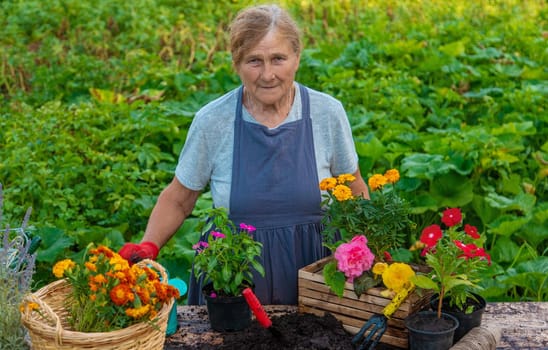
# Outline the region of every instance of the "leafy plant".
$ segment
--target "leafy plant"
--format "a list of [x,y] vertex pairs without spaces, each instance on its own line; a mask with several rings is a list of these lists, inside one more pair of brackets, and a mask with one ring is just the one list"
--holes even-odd
[[[367,244],[375,256],[380,257],[384,252],[403,246],[408,230],[412,223],[409,217],[410,208],[404,199],[397,193],[395,184],[400,180],[399,170],[391,169],[382,174],[373,174],[368,180],[370,191],[370,200],[360,196],[353,196],[349,186],[355,179],[352,174],[343,174],[335,178],[328,178],[321,180],[320,189],[324,192],[322,206],[326,209],[321,222],[326,226],[322,233],[325,245],[332,249],[342,242],[347,242],[354,236],[364,234],[367,238]],[[340,232],[341,240],[337,242],[335,238]]]
[[437,314],[440,319],[444,299],[449,299],[449,307],[455,307],[459,310],[467,313],[473,311],[466,308],[467,298],[473,298],[473,292],[479,290],[480,274],[491,262],[491,257],[482,246],[484,240],[478,232],[476,227],[466,224],[461,228],[463,221],[462,212],[457,208],[450,208],[443,212],[442,221],[446,227],[445,233],[437,223],[427,227],[423,230],[420,241],[424,247],[422,254],[425,258],[425,264],[431,268],[431,272],[415,276],[412,280],[418,287],[432,290],[439,295],[438,300]]
[[[31,212],[29,207],[20,227],[12,228],[7,224],[0,232],[2,232],[0,246],[0,280],[2,284],[2,288],[0,288],[0,308],[2,311],[2,317],[0,320],[0,348],[5,349],[27,349],[28,345],[25,339],[27,333],[21,323],[20,307],[22,300],[26,293],[31,292],[36,256],[35,250],[38,248],[39,240],[33,239],[28,235],[27,227]],[[2,185],[0,183],[0,223],[2,223],[3,195]]]
[[244,288],[253,286],[253,269],[264,276],[265,272],[260,260],[262,244],[253,238],[254,227],[241,222],[238,229],[229,218],[225,208],[213,208],[203,212],[204,217],[211,221],[210,225],[206,225],[203,234],[208,233],[207,240],[201,240],[192,247],[198,252],[194,260],[194,267],[197,278],[204,278],[205,283],[211,282],[216,293],[232,296],[240,295]]

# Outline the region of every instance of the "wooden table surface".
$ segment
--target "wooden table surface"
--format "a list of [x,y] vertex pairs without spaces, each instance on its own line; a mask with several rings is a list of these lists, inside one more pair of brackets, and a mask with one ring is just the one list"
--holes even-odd
[[[501,336],[496,349],[520,349],[524,350],[531,349],[537,350],[542,349],[548,349],[548,302],[501,302],[499,303],[488,303],[482,319],[482,325],[486,325],[500,329]],[[193,346],[201,343],[213,345],[218,338],[218,333],[210,329],[205,306],[178,306],[179,330],[165,341],[167,345],[171,339],[176,339],[178,344]],[[265,309],[271,317],[289,312],[296,312],[297,306],[266,305]]]

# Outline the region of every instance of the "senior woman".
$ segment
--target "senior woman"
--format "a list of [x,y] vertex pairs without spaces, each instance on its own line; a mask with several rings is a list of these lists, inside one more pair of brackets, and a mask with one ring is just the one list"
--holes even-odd
[[[353,173],[356,178],[351,187],[354,194],[369,196],[367,187],[360,173],[349,122],[342,104],[331,96],[308,88],[294,81],[299,66],[301,43],[297,25],[287,12],[275,5],[262,5],[245,9],[237,15],[230,28],[230,43],[233,65],[243,85],[200,108],[193,120],[172,181],[161,193],[150,217],[142,242],[138,244],[127,243],[119,253],[125,257],[156,258],[158,251],[174,234],[191,212],[201,191],[209,184],[215,207],[226,207],[233,222],[244,222],[256,227],[254,238],[263,243],[262,262],[266,272],[265,278],[255,275],[255,292],[262,304],[297,304],[297,270],[329,254],[322,244],[320,179],[345,173]],[[203,304],[200,285],[191,275],[188,304]]]

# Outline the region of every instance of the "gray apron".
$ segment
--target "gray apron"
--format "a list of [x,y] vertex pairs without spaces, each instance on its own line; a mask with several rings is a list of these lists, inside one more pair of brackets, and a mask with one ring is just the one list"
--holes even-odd
[[[321,198],[314,149],[313,136],[308,93],[305,87],[299,85],[302,103],[302,119],[283,124],[272,130],[260,124],[244,121],[242,117],[242,102],[243,86],[239,91],[235,120],[233,164],[230,201],[230,217],[238,227],[241,222],[257,227],[253,237],[264,245],[261,260],[266,272],[265,278],[254,272],[255,293],[262,304],[282,304],[293,305],[297,304],[298,288],[298,270],[303,267],[328,255],[329,251],[322,244],[321,229]],[[199,283],[191,276],[188,304],[202,303]]]

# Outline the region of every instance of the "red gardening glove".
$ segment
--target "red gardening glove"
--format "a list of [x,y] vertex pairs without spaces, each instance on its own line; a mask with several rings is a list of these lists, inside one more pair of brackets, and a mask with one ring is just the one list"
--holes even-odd
[[137,244],[133,243],[127,243],[120,249],[119,254],[131,264],[136,263],[144,259],[148,259],[155,260],[159,253],[159,249],[157,245],[151,242],[148,241]]

